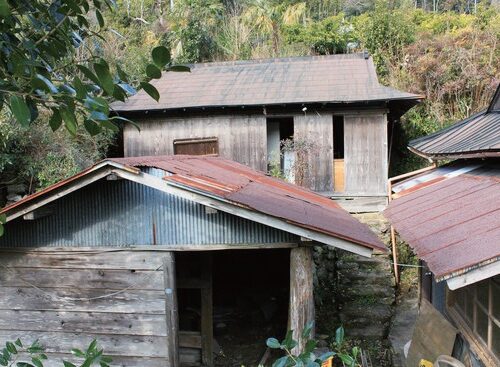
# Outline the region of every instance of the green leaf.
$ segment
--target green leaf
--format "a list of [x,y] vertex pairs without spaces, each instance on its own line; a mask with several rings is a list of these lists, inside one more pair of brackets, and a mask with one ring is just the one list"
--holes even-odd
[[[0,215],[0,221],[1,223],[5,223],[6,222],[6,216],[7,215],[4,214]],[[18,339],[20,338],[16,339],[15,344],[20,347],[21,347],[22,349],[23,345],[20,339]],[[2,219],[2,217],[5,218],[5,219]]]
[[12,354],[17,354],[18,352],[17,353],[17,348],[15,346],[12,342],[6,342],[6,347],[8,351]]
[[[0,224],[5,224],[6,222],[6,214],[0,214]],[[22,344],[19,344],[18,343],[19,340],[19,343],[21,343],[19,339],[17,339],[15,343],[19,346],[22,347]]]
[[108,129],[113,131],[114,132],[119,132],[119,127],[110,121],[109,120],[107,121],[100,121],[101,126]]
[[103,121],[108,120],[108,116],[102,112],[98,111],[92,111],[90,115],[90,119],[99,121]]
[[[3,236],[4,232],[4,225],[2,224],[0,224],[0,236]],[[2,357],[0,357],[0,358],[4,358]]]
[[49,125],[54,133],[57,129],[58,130],[62,123],[62,119],[60,114],[58,110],[53,110],[53,112],[51,117],[49,120]]
[[64,122],[67,129],[73,136],[75,136],[77,132],[77,121],[73,111],[69,111],[71,110],[64,108],[60,110],[61,117]]
[[10,15],[11,13],[10,7],[9,6],[7,2],[7,0],[0,0],[0,17],[2,17],[4,18]]
[[96,17],[99,24],[100,28],[104,28],[105,23],[102,14],[99,9],[95,9]]
[[341,325],[336,331],[335,336],[335,341],[337,346],[339,347],[343,344],[344,338],[344,329]]
[[152,58],[154,63],[157,67],[161,69],[167,64],[170,62],[170,53],[168,49],[166,47],[162,46],[157,46],[159,47],[155,47],[152,51]]
[[11,111],[18,122],[23,126],[28,127],[30,123],[31,119],[31,114],[28,106],[23,98],[15,95],[10,96],[10,103]]
[[127,74],[123,71],[119,65],[116,66],[118,75],[121,81],[128,83],[128,78]]
[[329,358],[334,356],[336,354],[333,352],[327,352],[323,354],[317,359],[321,362],[322,362],[326,361]]
[[273,363],[272,367],[283,367],[287,366],[289,358],[288,356],[285,356],[280,358]]
[[276,338],[269,338],[266,340],[266,344],[269,348],[274,349],[278,349],[282,346]]
[[33,364],[37,367],[44,367],[43,364],[40,359],[36,357],[32,357],[31,361],[32,361]]
[[293,330],[288,330],[285,338],[282,344],[284,346],[289,350],[293,349],[294,345],[295,347],[297,343],[294,341],[293,336]]
[[314,326],[314,321],[310,321],[305,327],[303,331],[302,332],[302,338],[306,339],[307,337],[308,339]]
[[53,94],[57,94],[58,92],[58,90],[52,82],[47,78],[40,74],[36,74],[36,80],[37,80],[41,81],[42,85],[46,86],[43,88],[48,92]]
[[350,356],[346,354],[338,354],[338,356],[342,361],[344,363],[350,366],[355,362],[353,358]]
[[63,361],[63,363],[64,367],[75,367],[77,366],[72,363],[67,361]]
[[88,68],[82,65],[77,65],[77,67],[87,78],[93,82],[98,85],[100,84],[98,77]]
[[85,355],[80,349],[74,348],[72,350],[71,348],[71,353],[77,357],[84,357]]
[[99,84],[109,96],[113,95],[114,85],[113,79],[110,73],[109,69],[107,65],[103,63],[95,63],[94,65],[94,69],[100,82]]
[[149,83],[145,82],[141,82],[140,85],[141,88],[150,96],[158,102],[160,98],[160,95],[158,91],[154,86]]
[[152,64],[148,64],[146,67],[146,73],[149,78],[157,79],[161,78],[161,71],[159,68]]
[[310,353],[315,349],[318,342],[314,340],[308,340],[306,343],[303,354],[304,353],[308,354]]
[[73,81],[73,85],[76,91],[76,98],[80,99],[84,99],[85,98],[87,94],[87,90],[85,86],[79,77],[77,77],[79,76],[75,77]]
[[116,120],[121,121],[132,124],[138,131],[141,131],[140,126],[135,122],[129,119],[119,116],[114,116],[110,118],[109,119],[109,120],[114,121]]
[[167,68],[167,71],[176,72],[189,72],[191,71],[190,67],[183,65],[174,65]]
[[84,126],[87,132],[92,136],[98,135],[101,131],[101,129],[99,125],[95,122],[91,120],[85,120],[84,122]]

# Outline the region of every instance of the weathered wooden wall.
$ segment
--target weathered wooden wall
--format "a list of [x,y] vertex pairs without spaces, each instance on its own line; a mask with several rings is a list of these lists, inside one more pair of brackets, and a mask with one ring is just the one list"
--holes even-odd
[[[167,336],[165,315],[164,274],[160,269],[163,259],[160,253],[155,252],[118,250],[114,251],[102,250],[83,251],[74,248],[63,251],[33,251],[0,250],[0,344],[5,346],[5,341],[21,338],[26,344],[38,339],[45,346],[49,359],[59,360],[63,358],[74,360],[69,353],[72,348],[85,348],[95,337],[107,354],[113,357],[113,365],[158,367],[166,365]],[[96,298],[89,301],[81,298]],[[62,365],[50,363],[46,366]]]
[[177,139],[211,137],[217,137],[219,141],[219,155],[247,165],[253,168],[265,171],[267,167],[267,155],[266,120],[265,116],[248,116],[242,115],[240,116],[222,116],[175,118],[160,118],[136,119],[141,128],[141,132],[131,125],[125,125],[124,136],[124,156],[167,155],[173,154],[173,141]]
[[307,115],[298,115],[294,116],[294,130],[295,138],[302,140],[308,147],[311,143],[310,149],[311,153],[307,154],[307,170],[305,186],[315,191],[333,191],[333,179],[332,175],[333,169],[333,121],[331,113],[318,114],[312,113]]
[[344,157],[345,190],[346,194],[366,196],[385,196],[387,192],[388,164],[387,127],[387,119],[385,114],[379,113],[362,115],[344,115]]

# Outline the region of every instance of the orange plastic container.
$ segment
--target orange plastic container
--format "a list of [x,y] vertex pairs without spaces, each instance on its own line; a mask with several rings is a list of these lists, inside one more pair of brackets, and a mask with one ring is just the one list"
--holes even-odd
[[321,367],[332,367],[332,363],[333,357],[329,357],[328,359],[323,362]]

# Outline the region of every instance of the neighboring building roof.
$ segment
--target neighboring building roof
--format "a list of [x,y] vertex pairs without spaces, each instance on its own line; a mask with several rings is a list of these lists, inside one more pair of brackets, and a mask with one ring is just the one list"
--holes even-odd
[[433,134],[410,141],[409,145],[409,149],[415,153],[422,156],[433,159],[449,159],[462,158],[485,157],[500,157],[500,85],[488,109],[469,117]]
[[384,214],[399,233],[402,239],[412,247],[418,257],[425,261],[430,270],[434,273],[438,281],[446,279],[450,288],[455,289],[500,273],[500,160],[466,162],[460,161],[422,174],[395,185],[393,189],[396,199],[390,202]]
[[[112,173],[119,176],[214,208],[323,243],[328,244],[367,256],[371,254],[372,250],[386,251],[385,247],[375,234],[365,225],[359,222],[342,209],[336,203],[313,192],[271,177],[238,163],[218,157],[190,156],[157,156],[153,157],[121,158],[108,159],[70,178],[45,189],[3,209],[8,221],[16,218],[79,188],[103,178]],[[168,172],[163,179],[143,172],[137,167],[152,167]]]
[[376,73],[372,58],[361,54],[348,54],[344,55],[318,56],[198,64],[190,65],[191,73],[173,72],[164,73],[161,79],[150,82],[158,89],[161,97],[158,103],[141,90],[125,102],[116,102],[111,105],[117,113],[192,108],[255,106],[306,103],[328,103],[385,102],[399,100],[412,101],[406,109],[419,102],[422,97],[380,85]]

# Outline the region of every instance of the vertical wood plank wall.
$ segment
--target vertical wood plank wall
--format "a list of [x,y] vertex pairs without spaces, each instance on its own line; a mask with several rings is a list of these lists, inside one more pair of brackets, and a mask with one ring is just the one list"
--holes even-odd
[[371,196],[385,196],[387,191],[388,166],[387,149],[387,118],[385,114],[369,114],[365,115],[344,115],[344,156],[345,192],[351,194]]
[[294,131],[295,137],[313,143],[316,151],[308,156],[309,181],[305,186],[315,191],[333,191],[333,179],[332,175],[333,169],[333,119],[331,113],[325,113],[319,114],[311,112],[311,114],[305,115],[298,115],[294,116]]
[[[112,356],[114,365],[160,367],[166,365],[167,338],[165,312],[164,273],[158,268],[162,265],[163,257],[154,252],[129,251],[107,252],[100,253],[99,249],[89,252],[66,249],[62,252],[42,252],[34,251],[23,253],[0,249],[0,262],[3,266],[0,271],[0,344],[20,338],[27,344],[39,339],[41,344],[47,347],[47,353],[50,359],[59,363],[50,362],[46,366],[59,365],[62,358],[72,361],[73,357],[69,353],[72,348],[84,349],[95,337],[107,354]],[[99,297],[104,295],[111,295],[93,300],[77,300],[73,299]],[[27,282],[39,288],[31,287]]]
[[234,160],[259,170],[267,171],[267,153],[266,120],[265,116],[211,116],[209,117],[170,118],[152,118],[137,120],[141,128],[141,132],[131,125],[125,125],[124,134],[124,156],[167,155],[173,154],[173,143],[174,139],[217,137],[219,146],[219,155]]

